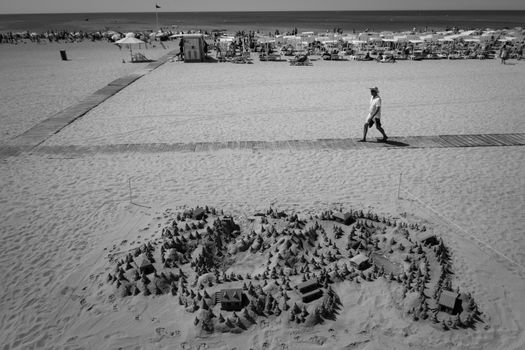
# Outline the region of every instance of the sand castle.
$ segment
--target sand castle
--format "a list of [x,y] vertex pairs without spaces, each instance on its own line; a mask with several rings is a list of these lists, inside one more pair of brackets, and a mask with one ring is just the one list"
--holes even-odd
[[[176,298],[181,309],[193,316],[193,323],[199,333],[224,332],[239,333],[266,319],[277,319],[295,327],[310,327],[335,320],[344,306],[336,290],[338,285],[344,283],[362,284],[381,279],[401,286],[401,294],[398,299],[399,312],[415,321],[429,322],[445,330],[452,328],[473,327],[483,316],[470,293],[462,293],[452,285],[451,253],[442,239],[437,237],[424,226],[396,220],[361,211],[325,211],[316,216],[303,217],[296,213],[287,213],[271,209],[254,215],[241,228],[231,216],[227,216],[213,208],[198,207],[172,214],[171,222],[160,231],[160,237],[112,259],[115,264],[106,281],[114,286],[114,294],[122,298],[169,294]],[[242,263],[247,258],[253,260],[256,267],[249,272]]]

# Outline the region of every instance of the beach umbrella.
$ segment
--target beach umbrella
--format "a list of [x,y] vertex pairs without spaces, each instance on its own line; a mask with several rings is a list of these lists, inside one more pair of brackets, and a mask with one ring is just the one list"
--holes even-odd
[[118,45],[128,46],[130,50],[131,59],[133,57],[132,53],[132,49],[133,45],[136,45],[145,44],[145,42],[132,36],[127,36],[124,38],[116,41],[115,44]]

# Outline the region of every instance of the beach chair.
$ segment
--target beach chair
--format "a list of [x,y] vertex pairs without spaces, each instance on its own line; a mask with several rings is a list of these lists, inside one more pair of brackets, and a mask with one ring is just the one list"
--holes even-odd
[[148,59],[144,54],[140,53],[134,53],[131,58],[131,62],[133,63],[150,62],[153,60]]
[[275,54],[273,53],[267,54],[263,52],[259,55],[259,59],[260,61],[277,62],[284,62],[287,61],[280,56],[282,55]]
[[301,56],[296,56],[294,59],[290,60],[290,65],[293,66],[312,66],[312,64],[308,57],[309,56],[303,55]]

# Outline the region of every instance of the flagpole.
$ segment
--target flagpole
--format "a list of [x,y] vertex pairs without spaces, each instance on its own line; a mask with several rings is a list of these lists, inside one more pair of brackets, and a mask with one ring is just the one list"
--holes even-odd
[[156,18],[156,26],[157,32],[159,31],[158,18],[158,8],[156,4],[155,8]]

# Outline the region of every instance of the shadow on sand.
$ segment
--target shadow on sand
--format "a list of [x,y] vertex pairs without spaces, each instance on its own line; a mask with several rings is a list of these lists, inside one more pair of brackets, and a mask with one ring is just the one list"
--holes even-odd
[[386,144],[391,146],[400,147],[404,147],[411,146],[408,144],[400,141],[396,141],[394,140],[388,139],[387,141],[377,140],[377,143],[381,143]]

